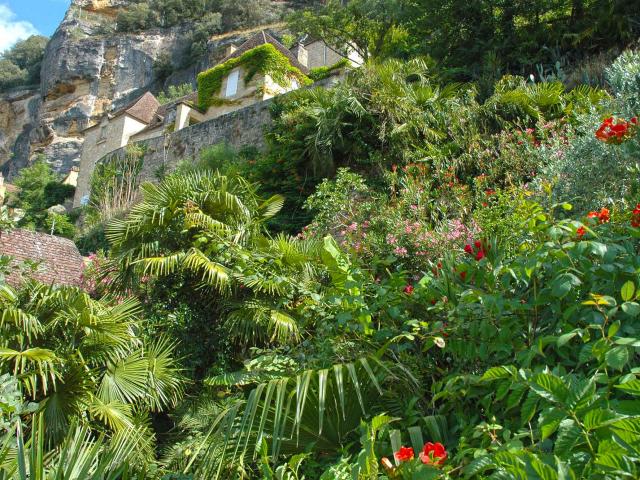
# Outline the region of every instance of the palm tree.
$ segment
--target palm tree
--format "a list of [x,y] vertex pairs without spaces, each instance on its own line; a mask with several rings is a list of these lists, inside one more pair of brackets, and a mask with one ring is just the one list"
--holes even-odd
[[67,480],[143,480],[146,475],[135,453],[143,451],[148,455],[153,455],[153,445],[149,443],[145,433],[136,430],[118,434],[110,439],[103,435],[96,437],[88,426],[79,425],[77,421],[73,421],[67,433],[58,446],[52,450],[47,450],[45,423],[42,413],[33,417],[29,438],[24,433],[25,426],[20,420],[16,421],[12,436],[7,434],[0,444],[0,479],[27,480],[35,479],[46,480],[62,479]]
[[[401,364],[389,364],[375,356],[344,364],[337,364],[325,369],[303,371],[292,377],[278,377],[256,385],[241,399],[232,399],[225,405],[203,401],[200,410],[189,416],[189,421],[181,426],[189,431],[190,443],[181,445],[181,450],[190,452],[187,459],[178,460],[174,451],[171,459],[174,465],[180,465],[185,473],[194,472],[196,478],[241,478],[253,469],[265,445],[271,461],[276,464],[282,458],[301,453],[313,446],[313,453],[321,456],[334,455],[358,438],[358,429],[363,421],[380,412],[393,410],[393,398],[387,394],[392,388],[393,396],[415,390],[415,380]],[[244,385],[248,378],[241,375],[211,378],[208,383],[215,385]]]
[[[117,281],[122,285],[130,285],[142,275],[166,275],[182,270],[199,276],[203,284],[213,287],[220,292],[227,291],[231,286],[232,278],[228,263],[237,250],[252,244],[262,230],[264,222],[278,212],[282,205],[282,198],[276,195],[263,202],[258,196],[254,186],[240,177],[228,177],[212,171],[203,171],[169,176],[158,185],[148,183],[142,186],[143,201],[132,208],[126,218],[112,221],[107,228],[107,238],[111,242],[114,265],[118,270]],[[216,261],[210,259],[206,251],[212,252],[218,245],[220,251]]]
[[143,199],[124,219],[113,221],[107,229],[107,236],[113,246],[111,270],[117,286],[132,286],[144,275],[159,278],[180,274],[191,280],[193,292],[202,292],[210,300],[217,301],[225,313],[225,327],[232,341],[247,347],[258,344],[298,342],[302,335],[293,314],[296,297],[301,289],[311,288],[318,274],[319,249],[316,244],[282,236],[268,237],[263,223],[276,214],[282,206],[283,200],[279,194],[263,201],[257,194],[255,186],[238,176],[224,176],[216,171],[204,170],[181,175],[172,175],[158,185],[143,185]]
[[54,443],[59,442],[68,431],[71,419],[82,419],[83,423],[105,432],[126,432],[139,429],[151,434],[146,422],[146,412],[159,411],[176,404],[182,395],[183,383],[180,371],[173,358],[174,345],[166,339],[159,338],[152,342],[145,342],[139,335],[140,326],[138,318],[141,308],[137,301],[131,299],[113,300],[95,300],[77,287],[52,287],[33,281],[18,289],[0,284],[0,373],[9,372],[20,381],[29,400],[39,403],[47,426],[47,434]]

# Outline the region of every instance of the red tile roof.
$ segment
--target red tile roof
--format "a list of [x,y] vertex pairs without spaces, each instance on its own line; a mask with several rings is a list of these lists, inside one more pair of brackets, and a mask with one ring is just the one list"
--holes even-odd
[[0,254],[13,257],[12,272],[6,277],[9,284],[16,285],[25,280],[17,266],[24,261],[38,262],[38,267],[32,277],[44,283],[50,284],[79,285],[84,267],[84,261],[73,241],[68,239],[23,229],[14,229],[13,231],[0,231]]
[[122,113],[126,113],[144,123],[149,124],[154,118],[160,106],[159,102],[151,92],[146,92],[145,94],[127,106],[113,114],[114,117]]

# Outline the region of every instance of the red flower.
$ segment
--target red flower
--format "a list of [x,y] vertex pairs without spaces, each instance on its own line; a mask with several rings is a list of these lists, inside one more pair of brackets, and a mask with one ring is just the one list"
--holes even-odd
[[584,226],[580,226],[576,231],[576,235],[577,233],[578,238],[582,238],[586,233],[586,230]]
[[601,212],[592,211],[587,214],[587,218],[597,218],[599,222],[599,223],[603,224],[604,223],[608,223],[610,220],[610,212],[607,208],[603,207],[600,211]]
[[485,194],[488,196],[494,195],[496,193],[495,190],[491,189],[487,189],[486,191],[485,189]]
[[448,455],[445,448],[441,443],[437,442],[435,443],[427,442],[424,446],[422,452],[418,455],[423,464],[436,465],[442,465],[445,461],[447,459]]
[[406,447],[402,446],[394,455],[395,459],[398,461],[402,462],[410,460],[414,458],[414,452],[413,448],[409,447]]
[[477,249],[482,249],[482,243],[480,241],[476,241],[475,240],[474,245],[476,248]]
[[485,252],[481,249],[479,249],[476,254],[475,258],[478,262],[479,261],[485,257]]
[[464,281],[465,281],[467,273],[466,271],[462,271],[461,273],[460,271],[460,276],[463,282]]
[[473,246],[472,248],[471,244],[466,244],[464,248],[464,251],[468,254],[472,255],[473,253]]
[[414,287],[411,285],[406,285],[404,288],[404,293],[408,295],[412,295],[414,291]]
[[608,209],[606,208],[602,208],[598,215],[598,220],[599,218],[600,223],[608,223],[610,220],[610,214]]
[[596,138],[601,141],[608,144],[618,144],[622,143],[627,139],[634,135],[638,122],[636,117],[633,117],[628,123],[626,120],[618,118],[608,117],[602,123],[595,133]]
[[632,212],[631,225],[635,228],[639,228],[640,226],[640,203],[638,203],[635,208]]

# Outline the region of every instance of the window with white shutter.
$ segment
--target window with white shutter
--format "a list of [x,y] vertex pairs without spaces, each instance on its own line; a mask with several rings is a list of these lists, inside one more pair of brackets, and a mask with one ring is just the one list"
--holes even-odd
[[234,69],[236,70],[231,71],[227,79],[225,97],[229,97],[234,96],[237,92],[239,76],[239,69]]

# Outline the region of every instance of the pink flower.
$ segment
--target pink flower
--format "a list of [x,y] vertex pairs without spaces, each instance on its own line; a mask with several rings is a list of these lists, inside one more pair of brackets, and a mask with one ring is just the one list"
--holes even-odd
[[403,247],[397,247],[394,251],[395,254],[401,256],[406,256],[407,254],[407,249]]

